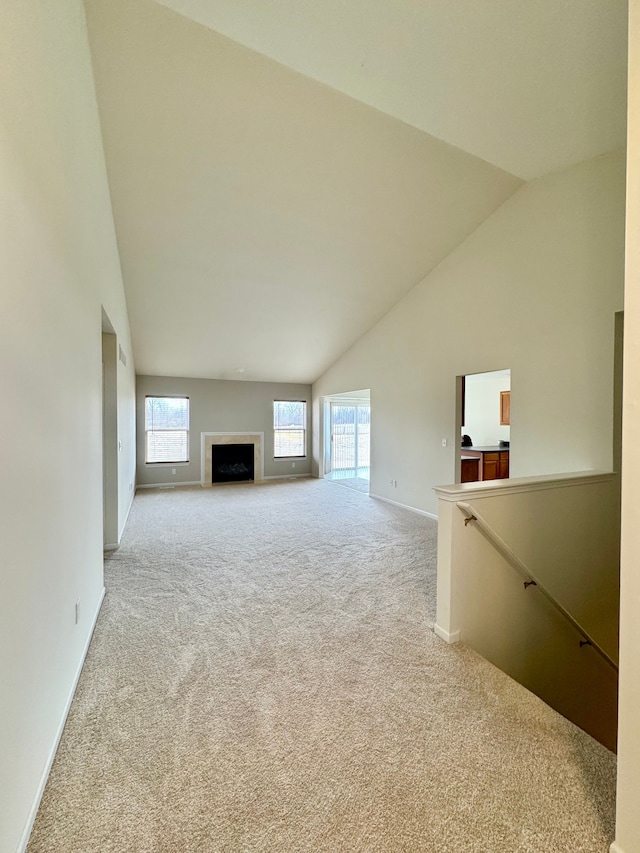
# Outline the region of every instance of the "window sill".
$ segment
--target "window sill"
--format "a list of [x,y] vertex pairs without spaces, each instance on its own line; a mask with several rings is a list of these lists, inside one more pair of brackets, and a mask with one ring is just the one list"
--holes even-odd
[[188,467],[191,463],[189,461],[183,462],[145,462],[145,467],[154,468],[184,467]]

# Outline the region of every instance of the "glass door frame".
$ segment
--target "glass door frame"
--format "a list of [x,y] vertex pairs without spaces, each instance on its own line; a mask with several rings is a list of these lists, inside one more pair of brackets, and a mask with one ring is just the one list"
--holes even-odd
[[[338,470],[348,470],[352,469],[357,472],[361,466],[359,464],[359,444],[360,422],[359,409],[370,409],[370,403],[340,402],[332,400],[329,404],[330,408],[329,427],[330,446],[329,463],[329,473]],[[334,406],[345,408],[350,408],[354,410],[354,431],[353,435],[354,449],[354,465],[343,468],[335,468],[335,431]]]

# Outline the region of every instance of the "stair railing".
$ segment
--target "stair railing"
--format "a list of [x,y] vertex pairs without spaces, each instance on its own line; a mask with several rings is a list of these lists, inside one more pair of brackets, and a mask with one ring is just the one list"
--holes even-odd
[[605,661],[608,665],[618,672],[618,665],[598,643],[552,595],[481,515],[476,509],[466,502],[457,502],[457,506],[465,514],[464,525],[474,522],[484,536],[507,561],[524,579],[524,589],[534,585],[552,605],[572,626],[581,635],[580,646],[590,645]]

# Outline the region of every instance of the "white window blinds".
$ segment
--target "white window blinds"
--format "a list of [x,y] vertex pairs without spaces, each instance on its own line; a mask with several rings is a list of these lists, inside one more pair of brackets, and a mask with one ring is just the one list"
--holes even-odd
[[153,397],[147,396],[145,400],[145,459],[147,463],[158,463],[189,462],[189,397]]
[[306,455],[306,401],[274,401],[274,457],[301,457]]

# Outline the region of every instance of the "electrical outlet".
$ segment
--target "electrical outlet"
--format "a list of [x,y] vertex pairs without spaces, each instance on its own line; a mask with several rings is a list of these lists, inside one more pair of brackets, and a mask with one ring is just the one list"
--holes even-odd
[[292,468],[295,468],[296,467],[296,463],[294,462],[292,462]]
[[172,475],[175,475],[176,474],[176,470],[174,467],[172,470]]
[[75,622],[76,626],[79,622],[80,610],[80,599],[78,599],[75,604]]

